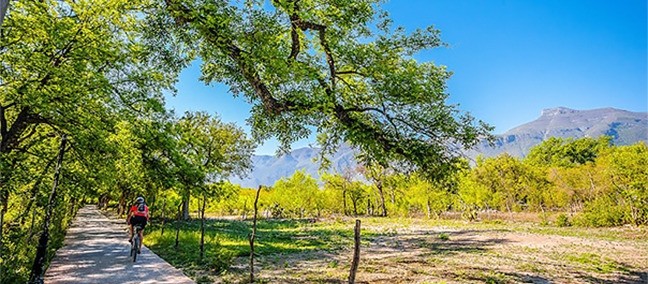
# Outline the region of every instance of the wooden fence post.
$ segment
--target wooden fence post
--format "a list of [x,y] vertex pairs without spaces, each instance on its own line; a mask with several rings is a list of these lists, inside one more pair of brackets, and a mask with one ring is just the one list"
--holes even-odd
[[349,278],[349,284],[354,284],[357,270],[360,258],[360,235],[361,221],[357,218],[354,230],[354,240],[355,244],[354,249],[354,254],[351,267]]
[[256,232],[257,215],[258,209],[257,205],[258,203],[259,195],[262,189],[262,185],[261,187],[260,185],[257,191],[254,203],[254,208],[253,225],[252,232],[249,237],[250,249],[250,283],[254,283],[254,243]]

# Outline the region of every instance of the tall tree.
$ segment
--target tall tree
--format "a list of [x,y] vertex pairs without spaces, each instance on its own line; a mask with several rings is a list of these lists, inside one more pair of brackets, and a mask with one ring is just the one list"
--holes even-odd
[[[57,147],[52,144],[54,133],[67,134],[75,168],[69,170],[73,174],[61,181],[62,200],[72,200],[84,192],[81,188],[90,184],[99,185],[106,180],[93,181],[95,172],[108,172],[95,159],[106,153],[105,141],[118,120],[132,121],[135,117],[163,111],[162,100],[164,91],[171,91],[179,70],[185,63],[170,41],[161,41],[159,36],[152,37],[144,22],[155,22],[148,10],[155,1],[143,0],[52,0],[38,1],[16,0],[11,2],[11,10],[4,19],[0,41],[0,158],[0,259],[5,260],[5,221],[7,209],[15,193],[24,185],[18,175],[30,171],[22,169],[28,166],[45,168],[48,158],[42,153]],[[69,211],[75,210],[68,208],[56,207],[53,218],[58,221],[68,220]],[[14,272],[8,273],[3,268],[14,263],[2,262],[0,266],[0,278],[15,276]],[[32,220],[39,222],[36,208],[43,212],[42,204],[33,202],[25,204],[35,209]],[[42,195],[38,184],[33,184],[34,200]],[[89,168],[96,169],[87,178],[80,174]],[[65,223],[55,229],[64,230]]]
[[[265,139],[275,135],[286,149],[292,142],[309,135],[311,126],[316,127],[325,153],[332,151],[343,141],[366,152],[379,162],[398,161],[436,175],[444,166],[452,165],[459,155],[455,148],[472,146],[492,128],[481,122],[475,122],[471,115],[458,111],[454,105],[447,104],[446,80],[452,75],[444,66],[417,62],[413,57],[418,51],[441,46],[440,32],[434,28],[418,29],[408,35],[402,27],[392,28],[391,19],[380,9],[378,0],[341,1],[307,0],[280,0],[270,1],[271,8],[265,1],[246,1],[241,6],[225,1],[182,0],[166,0],[160,13],[169,17],[168,22],[174,22],[163,29],[184,31],[188,46],[198,46],[196,53],[203,59],[202,80],[207,83],[220,82],[228,84],[232,93],[244,96],[253,104],[251,121],[254,138]],[[377,29],[371,26],[378,21]]]
[[188,112],[177,122],[178,149],[186,160],[185,167],[192,168],[191,175],[185,175],[184,179],[185,183],[184,204],[184,219],[188,218],[189,197],[193,188],[205,190],[204,185],[209,182],[217,182],[232,175],[243,176],[251,167],[251,156],[255,145],[240,128],[230,123],[223,123],[219,118],[211,116],[203,112]]

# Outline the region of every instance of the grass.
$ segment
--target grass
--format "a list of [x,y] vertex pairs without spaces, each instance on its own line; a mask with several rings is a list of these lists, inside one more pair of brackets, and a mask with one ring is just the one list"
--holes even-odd
[[[604,243],[611,239],[627,245],[647,246],[646,227],[601,228],[559,227],[517,222],[468,222],[457,220],[435,220],[408,218],[369,218],[362,218],[362,258],[359,272],[368,282],[375,283],[371,279],[392,279],[382,283],[393,283],[405,275],[421,281],[450,281],[489,283],[504,283],[526,281],[529,274],[542,279],[579,283],[577,278],[565,276],[571,273],[580,273],[592,279],[607,279],[605,275],[629,275],[644,267],[631,261],[627,265],[611,258],[618,259],[609,246],[593,253],[585,246],[571,241],[556,245],[549,242],[549,246],[529,246],[516,244],[516,238],[535,238],[568,236],[591,243]],[[262,220],[258,222],[255,250],[261,283],[329,283],[342,281],[347,277],[352,253],[354,218],[337,218],[311,222],[307,220]],[[205,258],[199,261],[200,220],[167,223],[163,237],[159,225],[153,224],[149,228],[144,244],[200,283],[222,282],[227,283],[240,283],[246,278],[249,253],[248,235],[251,230],[251,221],[212,220],[206,221]],[[176,225],[180,228],[180,246],[174,247]]]
[[[188,270],[188,274],[193,275],[193,271],[212,270],[216,275],[228,270],[234,257],[249,256],[250,251],[249,246],[248,235],[251,231],[251,222],[226,220],[207,220],[205,226],[205,258],[200,262],[199,244],[200,240],[200,220],[167,223],[163,236],[159,225],[149,226],[144,244],[163,257],[174,266]],[[334,251],[352,244],[353,237],[352,224],[336,223],[311,223],[299,220],[262,220],[257,223],[257,235],[255,243],[255,254],[262,256],[302,253],[312,251]],[[176,226],[180,226],[179,247],[175,248],[175,240]]]
[[626,265],[617,262],[611,259],[603,257],[599,255],[592,253],[581,253],[583,254],[572,255],[568,255],[565,257],[568,261],[582,266],[589,271],[607,274],[615,272],[629,272],[632,268]]

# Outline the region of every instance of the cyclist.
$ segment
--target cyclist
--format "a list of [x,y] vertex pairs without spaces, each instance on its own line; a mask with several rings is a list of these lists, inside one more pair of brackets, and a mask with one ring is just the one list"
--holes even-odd
[[135,203],[131,207],[128,214],[127,218],[127,222],[130,226],[130,233],[129,242],[132,242],[133,234],[133,226],[139,224],[142,229],[139,232],[140,244],[139,242],[138,252],[141,252],[141,247],[143,239],[143,231],[148,221],[149,217],[149,209],[145,202],[143,197],[139,196],[141,197],[137,197]]

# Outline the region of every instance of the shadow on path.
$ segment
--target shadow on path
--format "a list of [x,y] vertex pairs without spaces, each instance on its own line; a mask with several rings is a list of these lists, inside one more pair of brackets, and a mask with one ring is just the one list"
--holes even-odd
[[130,246],[127,240],[127,227],[125,222],[117,222],[104,216],[93,206],[87,206],[80,209],[73,224],[69,229],[66,236],[64,247],[58,250],[45,275],[45,284],[92,283],[106,284],[111,283],[170,283],[189,284],[194,282],[172,266],[145,247],[135,263],[129,258]]

